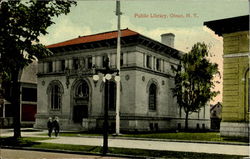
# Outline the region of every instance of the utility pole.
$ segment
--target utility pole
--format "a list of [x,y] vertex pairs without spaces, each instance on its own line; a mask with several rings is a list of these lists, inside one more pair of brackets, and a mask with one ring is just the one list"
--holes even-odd
[[[119,71],[119,77],[120,75],[120,63],[121,49],[120,40],[121,36],[120,23],[120,17],[122,13],[120,11],[120,0],[116,0],[116,14],[118,18],[117,31],[118,29],[117,44],[117,64],[116,62],[118,73]],[[116,81],[116,135],[119,135],[120,133],[120,80]]]

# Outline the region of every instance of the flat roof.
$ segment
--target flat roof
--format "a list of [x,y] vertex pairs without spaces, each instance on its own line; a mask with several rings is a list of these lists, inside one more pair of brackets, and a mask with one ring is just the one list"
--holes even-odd
[[204,22],[205,27],[206,26],[215,32],[216,35],[222,36],[222,34],[229,33],[237,32],[242,31],[249,31],[249,15],[243,15],[245,16],[241,16],[229,18],[216,20]]

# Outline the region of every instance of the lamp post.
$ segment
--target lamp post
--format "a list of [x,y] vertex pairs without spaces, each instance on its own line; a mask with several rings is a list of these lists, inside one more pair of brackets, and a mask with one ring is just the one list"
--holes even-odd
[[[110,103],[109,103],[110,85],[110,81],[112,77],[112,74],[116,72],[117,73],[119,73],[120,72],[116,69],[111,69],[109,66],[109,59],[107,55],[106,54],[105,59],[103,64],[104,68],[100,69],[94,69],[94,73],[93,78],[94,82],[97,82],[99,80],[99,76],[98,73],[102,73],[104,75],[103,77],[103,81],[105,84],[105,92],[108,94],[105,94],[104,115],[103,132],[103,155],[106,155],[108,151],[108,132],[109,128],[108,121],[108,108]],[[121,79],[117,78],[118,76],[114,79],[116,80],[120,80]]]

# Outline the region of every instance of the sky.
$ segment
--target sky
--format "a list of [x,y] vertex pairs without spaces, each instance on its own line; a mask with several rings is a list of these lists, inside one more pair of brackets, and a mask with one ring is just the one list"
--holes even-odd
[[[121,19],[121,28],[123,29],[128,28],[152,39],[160,41],[160,35],[166,33],[171,33],[175,34],[175,48],[181,51],[186,52],[190,51],[193,45],[198,42],[204,42],[210,46],[210,59],[211,61],[219,64],[219,70],[222,75],[223,60],[222,56],[223,50],[223,39],[215,34],[209,29],[203,25],[204,22],[214,20],[239,16],[249,14],[249,4],[248,0],[169,0],[121,0],[121,10],[122,14]],[[116,30],[117,28],[117,17],[115,14],[116,4],[115,0],[77,0],[77,6],[72,7],[70,13],[53,19],[55,23],[48,30],[49,34],[45,36],[40,37],[41,42],[46,45],[57,43],[81,36]],[[211,103],[213,104],[222,101],[222,79],[216,76],[216,80],[220,80],[220,84],[217,84],[215,89],[221,92]]]

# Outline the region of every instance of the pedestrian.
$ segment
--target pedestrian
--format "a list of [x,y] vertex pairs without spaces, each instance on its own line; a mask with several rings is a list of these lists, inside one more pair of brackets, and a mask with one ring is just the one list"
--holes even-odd
[[56,116],[53,122],[53,125],[55,133],[56,138],[57,137],[59,133],[60,127],[59,122],[59,118],[57,117]]
[[51,117],[49,117],[48,120],[47,125],[48,131],[48,135],[50,138],[53,130],[53,122]]

